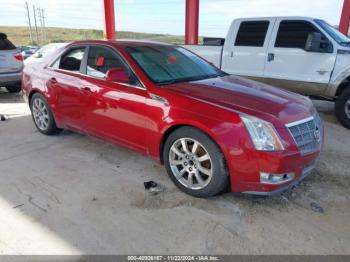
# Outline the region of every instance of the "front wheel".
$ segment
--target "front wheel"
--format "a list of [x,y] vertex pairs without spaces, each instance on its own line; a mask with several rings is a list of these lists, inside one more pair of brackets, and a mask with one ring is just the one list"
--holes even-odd
[[165,143],[163,155],[165,166],[170,177],[177,187],[186,193],[196,197],[202,197],[204,198],[214,196],[222,192],[227,188],[228,182],[228,174],[224,157],[221,151],[215,142],[208,136],[196,128],[188,127],[183,127],[174,131],[168,138]]
[[343,126],[349,129],[350,129],[350,87],[348,87],[348,88],[344,90],[340,96],[338,98],[335,104],[335,113],[338,120]]

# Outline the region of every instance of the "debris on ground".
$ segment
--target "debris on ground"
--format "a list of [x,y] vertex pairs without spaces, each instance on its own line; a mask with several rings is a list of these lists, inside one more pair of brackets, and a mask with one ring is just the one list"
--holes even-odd
[[165,187],[153,181],[146,181],[148,182],[144,182],[144,184],[145,190],[153,194],[157,194],[164,191],[165,189]]
[[322,213],[324,213],[324,209],[318,204],[315,202],[311,202],[310,205],[311,209],[315,212]]
[[18,207],[24,206],[24,204],[20,204],[13,207],[15,209],[16,208],[20,208]]
[[0,115],[0,121],[5,121],[9,119],[10,118],[6,115]]

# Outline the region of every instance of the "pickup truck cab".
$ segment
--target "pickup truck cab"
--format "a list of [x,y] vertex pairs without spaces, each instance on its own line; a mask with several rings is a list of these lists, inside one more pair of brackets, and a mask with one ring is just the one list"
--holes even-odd
[[308,96],[330,100],[335,102],[335,112],[338,119],[345,127],[350,128],[350,39],[324,21],[319,19],[304,17],[267,17],[263,18],[249,18],[233,20],[223,46],[191,45],[184,46],[189,50],[201,56],[227,73],[239,75],[280,87]]

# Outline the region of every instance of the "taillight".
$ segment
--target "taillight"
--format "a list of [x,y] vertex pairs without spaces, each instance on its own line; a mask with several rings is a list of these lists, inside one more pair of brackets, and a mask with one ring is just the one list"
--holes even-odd
[[22,54],[20,53],[16,53],[15,55],[14,53],[14,58],[19,61],[23,61],[24,60]]

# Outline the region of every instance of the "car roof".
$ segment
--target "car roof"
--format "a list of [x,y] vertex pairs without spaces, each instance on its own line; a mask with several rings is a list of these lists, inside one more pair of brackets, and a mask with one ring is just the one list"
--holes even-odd
[[160,42],[145,40],[122,39],[121,39],[119,40],[89,40],[75,41],[71,43],[70,44],[70,45],[83,44],[85,45],[90,44],[103,44],[108,43],[113,45],[122,47],[135,46],[160,46],[165,45],[163,46],[168,46],[171,44]]

